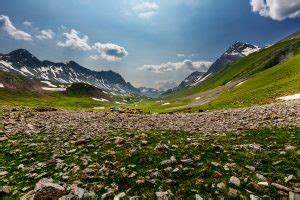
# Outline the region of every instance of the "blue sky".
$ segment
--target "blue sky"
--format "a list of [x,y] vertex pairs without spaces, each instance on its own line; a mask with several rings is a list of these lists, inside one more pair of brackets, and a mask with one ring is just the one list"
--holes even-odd
[[[65,62],[73,60],[88,68],[95,70],[113,70],[119,72],[124,78],[135,86],[164,87],[170,87],[182,80],[194,70],[203,70],[235,41],[247,42],[261,46],[275,43],[283,37],[300,29],[299,0],[292,0],[287,4],[280,0],[271,0],[267,3],[263,0],[202,0],[76,0],[10,0],[1,2],[0,11],[0,52],[5,53],[18,48],[26,48],[39,58],[60,62]],[[14,29],[3,24],[9,20]],[[291,8],[291,2],[295,2]]]

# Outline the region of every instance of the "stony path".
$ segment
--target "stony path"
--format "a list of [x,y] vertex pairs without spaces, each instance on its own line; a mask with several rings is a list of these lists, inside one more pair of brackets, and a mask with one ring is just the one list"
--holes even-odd
[[35,112],[31,109],[21,108],[14,109],[8,108],[4,109],[7,114],[4,118],[4,132],[7,134],[12,134],[20,132],[37,132],[53,130],[73,130],[79,133],[84,132],[97,133],[101,133],[105,134],[108,129],[113,128],[121,128],[137,130],[147,130],[151,129],[170,130],[178,130],[204,132],[210,133],[217,132],[236,132],[240,130],[249,130],[261,128],[278,127],[293,126],[300,125],[300,100],[292,101],[248,108],[216,111],[192,114],[173,114],[151,115],[122,114],[112,113],[101,113],[93,111],[67,111],[63,110],[47,112]]

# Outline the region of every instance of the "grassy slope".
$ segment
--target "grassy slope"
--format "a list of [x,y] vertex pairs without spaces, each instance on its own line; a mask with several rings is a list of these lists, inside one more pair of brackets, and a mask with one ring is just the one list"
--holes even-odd
[[237,80],[248,77],[266,69],[271,66],[276,59],[283,54],[288,50],[295,52],[299,49],[300,45],[300,39],[296,39],[294,40],[286,41],[275,45],[261,51],[253,54],[230,65],[220,72],[204,81],[198,85],[194,87],[187,88],[174,93],[165,98],[171,100],[180,97],[191,95],[196,93],[205,91],[225,84],[233,80]]
[[300,55],[298,55],[289,60],[264,71],[260,73],[243,84],[228,92],[223,94],[218,98],[203,106],[201,108],[210,109],[217,109],[231,107],[240,107],[249,106],[255,104],[263,104],[268,103],[272,101],[277,97],[293,93],[300,91]]
[[18,90],[14,90],[0,89],[0,105],[3,106],[9,105],[10,106],[50,106],[63,108],[78,109],[85,109],[92,108],[96,106],[109,106],[113,103],[102,102],[98,102],[91,99],[87,97],[73,97],[67,96],[63,93],[59,92],[48,92],[43,95],[31,93],[31,94],[25,93],[27,92],[23,93]]
[[[68,92],[57,92],[45,91],[40,88],[43,86],[38,79],[30,79],[26,77],[19,74],[0,71],[0,83],[4,83],[9,87],[4,88],[0,88],[0,107],[3,106],[49,106],[61,108],[76,109],[91,109],[94,107],[107,107],[104,111],[108,111],[110,106],[115,105],[114,101],[122,101],[123,98],[114,96],[112,97],[101,92],[96,90],[95,88],[90,88],[86,91],[82,91],[81,85],[77,86],[78,92],[74,93],[72,90]],[[89,97],[103,98],[111,100],[111,102],[97,102]]]

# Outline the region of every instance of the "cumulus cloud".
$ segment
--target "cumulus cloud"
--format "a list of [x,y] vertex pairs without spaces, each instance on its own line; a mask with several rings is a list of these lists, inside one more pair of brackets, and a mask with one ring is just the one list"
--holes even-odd
[[156,15],[158,10],[159,10],[159,5],[153,2],[143,1],[144,2],[140,2],[134,5],[133,5],[132,9],[140,18],[144,19],[148,19]]
[[32,22],[28,21],[24,21],[23,24],[27,26],[32,26]]
[[172,80],[162,80],[164,81],[159,81],[155,82],[156,88],[160,90],[161,91],[165,91],[169,89],[177,87],[178,84],[174,81]]
[[211,66],[212,62],[206,61],[197,61],[185,60],[181,62],[170,62],[164,63],[157,65],[145,65],[139,68],[140,70],[153,72],[154,73],[162,73],[176,71],[180,71],[178,70],[185,71],[199,71],[206,72],[210,66]]
[[75,49],[83,50],[84,51],[90,50],[93,49],[89,46],[88,41],[88,37],[89,36],[85,35],[81,38],[78,31],[74,29],[70,29],[72,30],[69,32],[64,33],[64,35],[66,38],[67,39],[63,42],[59,41],[57,44],[58,46],[63,47],[67,47]]
[[281,21],[287,18],[293,18],[300,17],[300,1],[298,0],[251,0],[250,3],[252,7],[252,11],[260,14],[261,16],[268,17],[272,18],[272,19]]
[[93,49],[95,49],[99,54],[100,55],[95,55],[89,56],[93,59],[96,60],[101,59],[109,61],[115,61],[119,62],[120,61],[128,55],[128,53],[125,49],[124,47],[115,44],[109,43],[104,44],[100,43],[96,43],[93,45]]
[[36,36],[37,38],[41,40],[46,39],[53,39],[55,35],[55,33],[50,29],[46,30],[42,30],[39,35]]
[[29,34],[23,31],[18,29],[13,25],[8,16],[2,15],[0,15],[0,28],[6,32],[13,38],[17,40],[25,40],[27,41],[32,40],[32,36]]

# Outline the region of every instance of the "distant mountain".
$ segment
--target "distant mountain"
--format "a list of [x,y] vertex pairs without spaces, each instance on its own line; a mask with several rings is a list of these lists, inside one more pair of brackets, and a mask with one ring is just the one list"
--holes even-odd
[[41,61],[31,54],[31,53],[24,49],[19,49],[7,54],[0,54],[0,70],[8,72],[16,72],[28,77],[33,77],[45,80],[53,81],[65,84],[79,83],[84,83],[92,85],[98,88],[112,91],[122,93],[133,93],[138,94],[139,90],[134,87],[128,82],[125,81],[121,75],[115,72],[111,71],[93,71],[81,66],[75,62],[71,61],[67,63],[56,63],[49,61]]
[[138,88],[140,92],[141,95],[146,96],[151,98],[155,98],[159,96],[164,92],[153,88],[139,87],[141,88]]
[[206,74],[206,75],[215,73],[222,70],[223,69],[229,64],[240,59],[249,55],[260,50],[261,49],[257,46],[250,44],[246,43],[236,42],[235,43],[231,45],[229,49],[216,60],[209,69]]
[[195,71],[182,81],[178,87],[181,88],[185,87],[190,86],[196,81],[194,80],[197,80],[202,77],[204,77],[202,76],[206,73],[205,72],[201,72]]
[[176,90],[184,87],[196,85],[201,82],[203,81],[210,76],[222,70],[229,64],[249,55],[262,49],[257,46],[251,44],[238,42],[235,42],[230,46],[228,50],[219,57],[211,66],[206,73],[198,72],[194,72],[190,75],[176,88],[173,90]]

